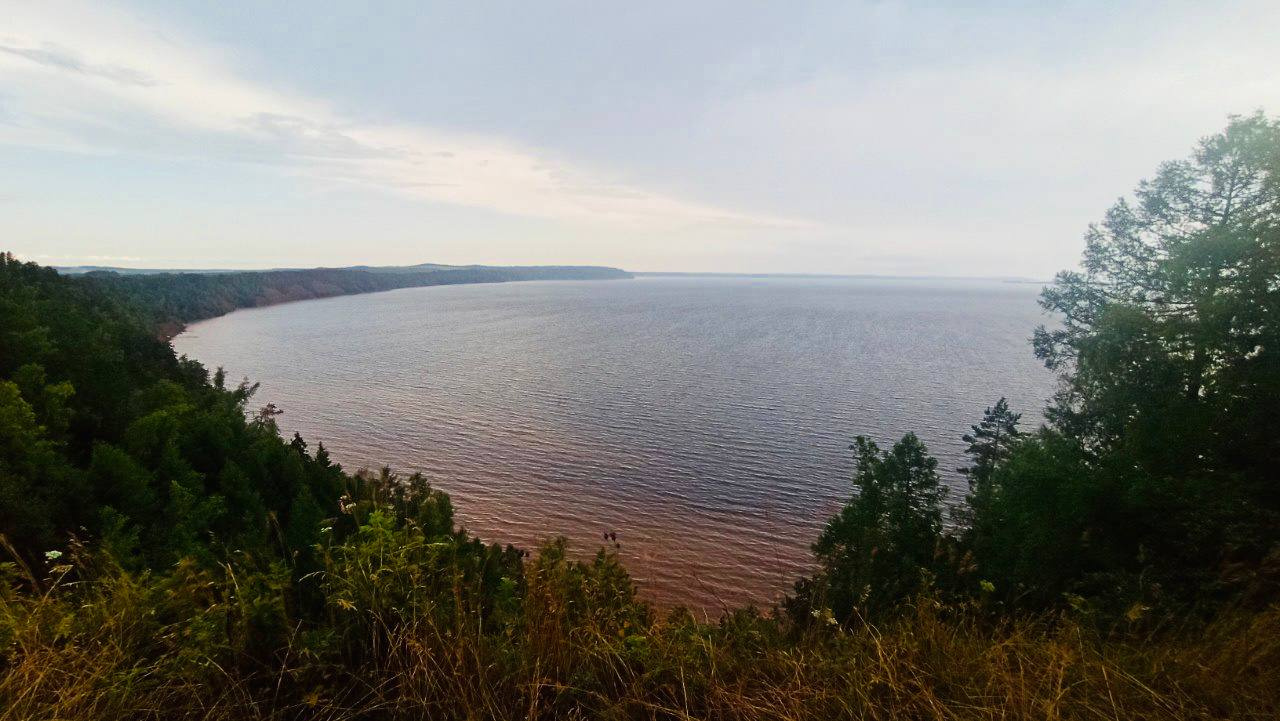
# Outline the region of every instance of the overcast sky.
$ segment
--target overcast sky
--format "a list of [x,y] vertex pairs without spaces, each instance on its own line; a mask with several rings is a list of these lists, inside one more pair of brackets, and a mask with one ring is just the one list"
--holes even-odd
[[137,0],[125,3],[0,0],[0,247],[41,262],[164,267],[252,267],[414,263],[607,264],[630,269],[1027,276],[1041,278],[1077,262],[1084,227],[1163,160],[1180,157],[1233,113],[1280,112],[1280,1],[1032,3],[800,2],[546,2],[378,2]]

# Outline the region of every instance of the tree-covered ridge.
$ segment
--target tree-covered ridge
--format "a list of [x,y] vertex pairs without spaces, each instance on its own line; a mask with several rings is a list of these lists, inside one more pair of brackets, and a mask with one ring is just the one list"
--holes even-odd
[[130,274],[96,271],[84,275],[83,282],[104,286],[132,299],[141,314],[169,334],[183,324],[214,317],[242,308],[263,306],[285,302],[425,286],[541,280],[609,280],[631,278],[630,273],[614,268],[587,266],[518,266],[506,267],[472,266],[447,267],[441,266],[410,267],[402,268],[334,268],[204,273],[199,272]]
[[947,498],[933,457],[913,433],[886,447],[858,436],[852,497],[814,543],[816,568],[776,610],[723,609],[715,620],[681,608],[663,614],[646,603],[612,552],[576,561],[561,538],[530,552],[484,544],[456,526],[449,499],[420,477],[345,472],[301,438],[281,439],[271,407],[252,409],[252,386],[231,387],[157,338],[157,325],[286,288],[293,278],[186,277],[64,276],[0,255],[0,718],[446,719],[1221,718],[1273,719],[1280,715],[1280,379],[1280,124],[1258,115],[1234,120],[1186,162],[1168,164],[1089,231],[1083,271],[1062,274],[1042,298],[1062,326],[1037,331],[1034,349],[1063,381],[1040,428],[1027,428],[1001,399],[968,432],[967,494]]
[[341,474],[319,450],[312,458],[301,444],[282,444],[269,414],[245,421],[251,387],[226,388],[220,373],[211,378],[197,362],[177,359],[168,344],[157,339],[150,319],[136,310],[136,300],[104,284],[71,278],[0,255],[0,416],[5,419],[0,431],[7,451],[0,461],[0,530],[27,557],[65,545],[69,533],[100,540],[127,566],[162,568],[188,556],[207,557],[213,547],[267,547],[274,543],[282,556],[315,542],[317,519],[333,514],[343,483]]

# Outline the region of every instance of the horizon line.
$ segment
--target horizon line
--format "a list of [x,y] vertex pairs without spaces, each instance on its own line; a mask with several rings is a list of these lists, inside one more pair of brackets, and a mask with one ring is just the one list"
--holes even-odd
[[638,277],[712,277],[735,278],[853,279],[944,280],[982,280],[1024,283],[1052,283],[1052,278],[1046,279],[1015,275],[965,275],[893,273],[840,273],[690,270],[632,270],[615,266],[572,263],[518,264],[452,263],[423,262],[405,265],[377,265],[366,263],[338,266],[321,265],[313,266],[280,266],[245,268],[229,267],[203,267],[199,268],[128,266],[90,264],[52,264],[48,265],[60,272],[83,273],[96,271],[124,273],[189,273],[193,274],[212,273],[252,273],[315,270],[373,270],[412,269],[427,266],[436,266],[442,269],[453,268],[522,268],[545,267],[594,267],[621,270]]

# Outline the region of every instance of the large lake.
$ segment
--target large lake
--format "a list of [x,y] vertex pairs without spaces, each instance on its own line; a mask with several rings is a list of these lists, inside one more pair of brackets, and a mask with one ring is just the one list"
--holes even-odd
[[1000,395],[1036,423],[1054,379],[1032,355],[1028,339],[1043,317],[1035,301],[1039,286],[989,281],[846,279],[644,278],[625,281],[539,282],[418,288],[245,310],[195,325],[173,341],[178,352],[262,384],[253,404],[276,403],[282,430],[325,445],[343,466],[421,471],[453,497],[460,522],[481,538],[526,546],[562,534],[585,552],[599,547],[605,532],[616,532],[621,555],[650,599],[705,608],[775,601],[810,565],[809,547],[827,518],[852,494],[850,441],[861,433],[886,444],[913,429],[939,458],[954,501],[963,496],[961,436]]

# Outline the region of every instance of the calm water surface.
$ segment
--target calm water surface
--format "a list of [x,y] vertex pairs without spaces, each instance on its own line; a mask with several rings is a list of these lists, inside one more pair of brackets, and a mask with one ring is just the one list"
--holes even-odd
[[178,352],[263,384],[254,402],[278,404],[282,430],[321,442],[348,468],[388,466],[422,472],[453,497],[461,523],[482,538],[528,546],[560,533],[588,552],[602,544],[602,532],[616,532],[626,564],[651,598],[708,608],[777,599],[810,564],[808,548],[826,519],[852,494],[850,440],[861,433],[886,443],[913,429],[939,458],[956,500],[962,495],[960,435],[1001,395],[1033,419],[1052,389],[1052,377],[1032,356],[1027,338],[1043,318],[1034,300],[1039,286],[985,281],[814,279],[642,278],[628,281],[542,282],[419,288],[246,310],[194,325],[173,342]]

